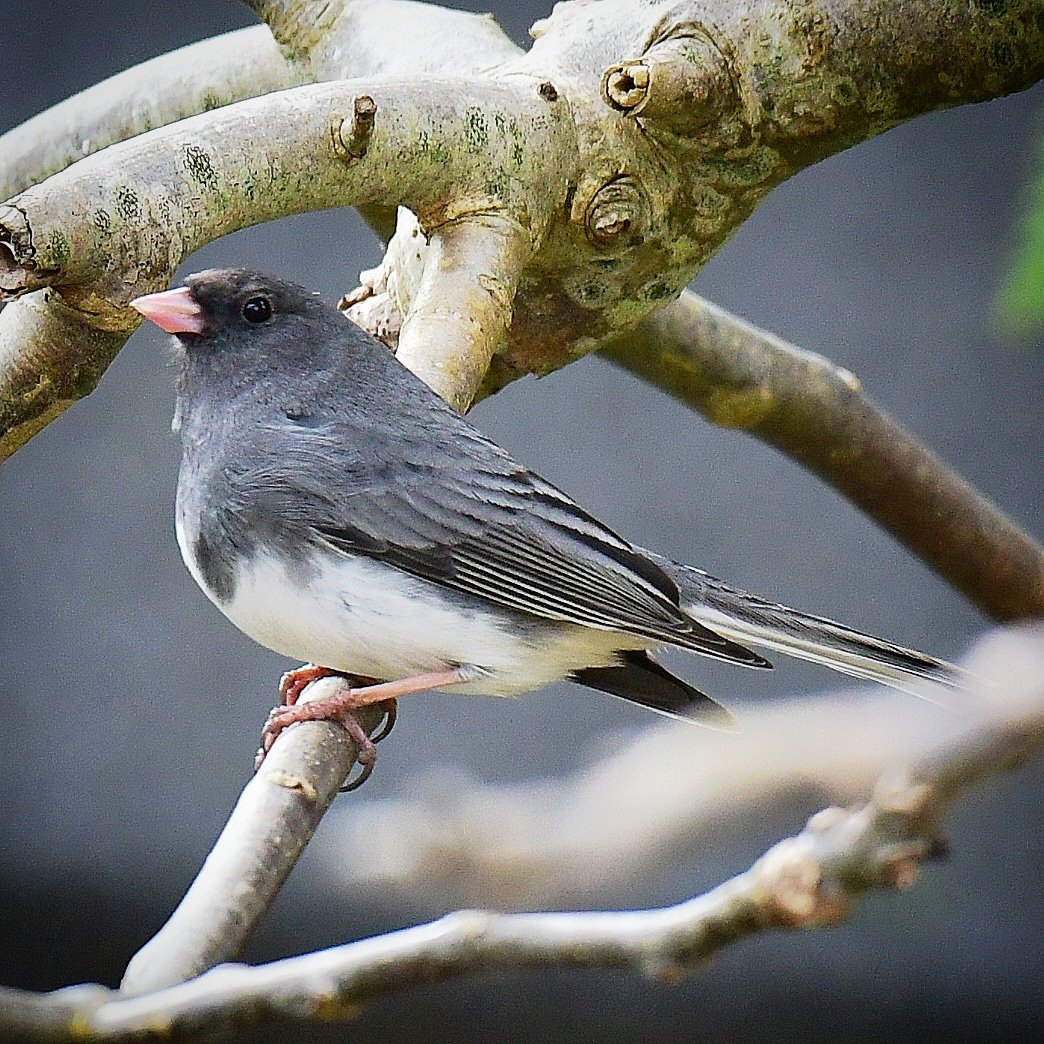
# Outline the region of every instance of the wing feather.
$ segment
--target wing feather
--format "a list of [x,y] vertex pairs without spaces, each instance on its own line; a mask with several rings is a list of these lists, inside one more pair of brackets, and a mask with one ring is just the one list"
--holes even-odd
[[446,477],[427,476],[425,482],[393,483],[378,491],[369,489],[346,498],[341,515],[351,523],[316,525],[318,536],[334,548],[368,555],[450,589],[540,617],[637,635],[657,642],[682,646],[716,657],[762,667],[767,661],[693,620],[679,607],[676,584],[657,566],[551,486],[520,469],[509,476],[481,472],[465,487]]

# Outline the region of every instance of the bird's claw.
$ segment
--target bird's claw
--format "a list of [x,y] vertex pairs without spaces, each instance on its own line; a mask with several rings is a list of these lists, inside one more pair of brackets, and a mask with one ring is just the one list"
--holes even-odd
[[368,737],[373,744],[379,743],[391,733],[397,721],[397,699],[388,699],[377,705],[384,711],[384,716],[375,733]]
[[382,722],[378,737],[374,738],[367,734],[353,711],[348,711],[340,719],[343,726],[357,747],[356,762],[360,768],[357,778],[346,781],[339,789],[340,794],[355,790],[364,784],[371,775],[376,762],[376,754],[375,743],[387,733]]
[[303,690],[314,681],[330,676],[345,676],[341,673],[315,664],[306,664],[286,672],[281,677],[279,687],[280,704],[289,707],[294,706],[298,701]]
[[[340,722],[357,748],[356,760],[362,770],[358,776],[340,788],[340,792],[347,792],[358,788],[370,777],[376,761],[375,744],[384,739],[392,731],[397,717],[397,704],[393,698],[376,703],[384,712],[384,718],[372,738],[358,721],[357,708],[344,708],[343,703],[350,697],[352,689],[331,698],[302,703],[297,702],[301,690],[316,678],[338,673],[309,665],[287,673],[281,679],[280,694],[284,701],[270,711],[261,734],[261,744],[255,756],[254,769],[258,770],[280,734],[287,728],[299,722],[328,720]],[[304,680],[295,676],[308,675]]]

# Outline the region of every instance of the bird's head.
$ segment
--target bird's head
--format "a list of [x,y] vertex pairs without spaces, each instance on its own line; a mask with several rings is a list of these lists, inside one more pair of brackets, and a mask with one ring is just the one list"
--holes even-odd
[[175,338],[175,358],[179,368],[179,410],[201,399],[230,402],[243,393],[265,398],[273,394],[293,395],[350,361],[345,355],[367,354],[371,339],[317,295],[293,283],[247,269],[206,270],[187,277],[182,287],[135,298],[130,306]]
[[240,357],[266,357],[305,352],[324,326],[331,325],[343,332],[343,318],[315,294],[296,284],[247,269],[213,269],[187,276],[184,286],[136,298],[129,305],[165,331],[175,335],[187,355],[199,357],[229,354]]

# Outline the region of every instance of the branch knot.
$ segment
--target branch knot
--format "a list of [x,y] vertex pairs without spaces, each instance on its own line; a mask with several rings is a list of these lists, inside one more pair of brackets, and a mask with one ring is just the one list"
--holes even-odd
[[639,246],[644,240],[649,221],[649,211],[647,198],[636,180],[629,176],[623,175],[610,181],[597,190],[585,210],[584,223],[587,236],[593,244],[603,249]]
[[366,155],[374,127],[377,105],[370,95],[359,95],[354,98],[352,118],[348,120],[341,113],[332,113],[330,120],[330,132],[334,152],[344,163],[362,159]]
[[641,57],[610,66],[603,75],[601,86],[602,99],[612,108],[681,137],[691,137],[736,107],[736,87],[723,50],[704,27],[695,23],[686,23],[655,42]]

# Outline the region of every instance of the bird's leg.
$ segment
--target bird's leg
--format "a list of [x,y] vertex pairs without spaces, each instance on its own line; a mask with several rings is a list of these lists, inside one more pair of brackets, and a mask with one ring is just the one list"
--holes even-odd
[[[281,732],[294,723],[315,720],[336,720],[342,724],[358,748],[357,761],[364,767],[361,776],[346,787],[354,790],[370,775],[376,755],[374,744],[390,732],[396,717],[396,699],[400,696],[464,683],[474,678],[474,668],[464,667],[448,668],[404,679],[344,689],[328,696],[306,702],[297,702],[301,691],[309,682],[338,672],[310,665],[287,673],[279,687],[285,701],[271,711],[263,729],[255,767],[259,766]],[[361,726],[355,712],[365,707],[383,704],[386,716],[385,722],[376,737],[371,738]],[[307,679],[298,687],[296,675],[304,675]],[[293,702],[285,702],[292,697]]]

